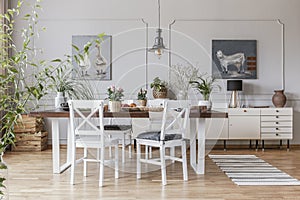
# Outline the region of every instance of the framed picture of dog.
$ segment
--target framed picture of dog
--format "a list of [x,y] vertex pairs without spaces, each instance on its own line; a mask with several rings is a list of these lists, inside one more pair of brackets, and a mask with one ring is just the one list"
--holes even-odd
[[212,74],[214,78],[225,79],[257,79],[257,40],[212,40]]

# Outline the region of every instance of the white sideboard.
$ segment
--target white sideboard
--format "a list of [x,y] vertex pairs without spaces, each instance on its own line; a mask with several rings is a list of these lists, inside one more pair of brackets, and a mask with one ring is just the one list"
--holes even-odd
[[264,149],[264,140],[280,140],[280,145],[282,140],[287,140],[287,146],[289,150],[289,140],[293,138],[293,108],[228,108],[228,119],[214,119],[214,118],[206,120],[206,139],[220,140],[224,140],[224,149],[226,144],[226,140],[262,140],[262,149]]

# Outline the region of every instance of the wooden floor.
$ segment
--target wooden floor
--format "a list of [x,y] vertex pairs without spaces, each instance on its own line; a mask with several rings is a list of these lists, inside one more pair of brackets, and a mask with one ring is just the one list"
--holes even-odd
[[[142,174],[142,179],[136,181],[135,166],[135,158],[131,159],[124,166],[120,165],[120,179],[114,179],[113,174],[114,172],[112,168],[107,167],[105,171],[105,186],[101,188],[98,187],[98,177],[97,164],[89,164],[89,176],[83,180],[81,164],[76,170],[76,185],[69,185],[70,169],[61,174],[52,174],[51,148],[47,150],[40,152],[6,152],[4,158],[9,167],[9,194],[10,200],[39,199],[51,200],[68,199],[130,199],[214,199],[238,200],[245,199],[270,199],[274,200],[279,199],[300,199],[300,186],[237,186],[206,156],[206,175],[196,175],[193,170],[189,167],[189,181],[185,182],[182,179],[181,165],[177,163],[168,166],[167,171],[168,185],[164,187],[161,184],[160,170],[144,166],[143,169],[151,172]],[[252,149],[244,149],[212,150],[209,154],[254,154],[273,165],[296,178],[300,179],[300,149],[292,149],[288,152],[284,149],[267,149],[263,152],[260,150],[256,151]],[[63,148],[62,153],[67,152]]]

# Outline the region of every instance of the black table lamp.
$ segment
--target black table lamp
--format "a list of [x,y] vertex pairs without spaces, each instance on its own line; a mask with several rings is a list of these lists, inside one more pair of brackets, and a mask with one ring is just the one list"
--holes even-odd
[[232,92],[229,104],[229,108],[235,108],[240,107],[240,105],[238,97],[238,91],[242,91],[243,87],[243,83],[242,80],[227,80],[227,91],[232,91]]

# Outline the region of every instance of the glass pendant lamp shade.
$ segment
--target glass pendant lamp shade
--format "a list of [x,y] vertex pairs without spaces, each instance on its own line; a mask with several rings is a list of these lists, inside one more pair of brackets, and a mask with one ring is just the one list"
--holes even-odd
[[157,36],[155,38],[155,42],[152,48],[148,50],[150,51],[148,52],[154,52],[156,56],[157,55],[160,58],[166,48],[164,45],[162,35],[161,37],[162,29],[160,27],[160,0],[158,0],[158,25],[159,25],[157,30],[156,33],[157,31]]
[[162,39],[161,34],[162,30],[161,29],[157,29],[157,37],[155,38],[155,42],[152,48],[148,50],[150,51],[148,52],[154,52],[156,56],[157,55],[159,58],[163,53],[165,49],[166,49],[163,43],[163,37]]

